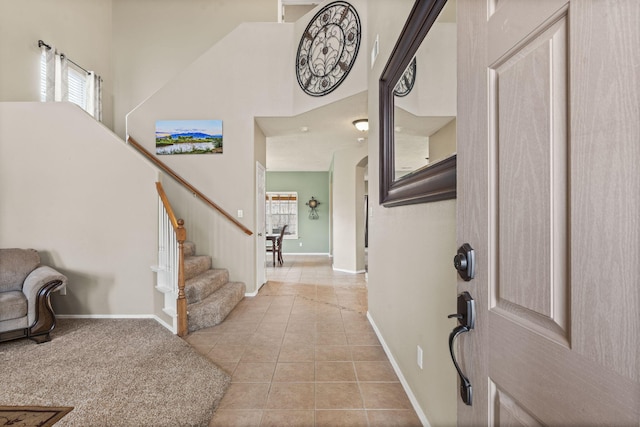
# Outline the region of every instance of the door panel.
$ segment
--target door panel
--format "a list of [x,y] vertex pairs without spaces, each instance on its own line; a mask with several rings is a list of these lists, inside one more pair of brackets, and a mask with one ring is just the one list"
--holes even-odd
[[492,107],[489,112],[490,137],[494,178],[490,191],[492,216],[497,222],[493,225],[495,246],[493,256],[499,261],[492,285],[493,307],[520,324],[533,328],[560,342],[567,343],[568,326],[567,245],[567,114],[567,8],[563,14],[553,14],[551,22],[544,22],[535,33],[489,68],[489,97]]
[[[571,229],[575,248],[570,274],[577,288],[572,297],[573,348],[590,359],[640,382],[640,280],[638,276],[640,269],[640,171],[640,25],[640,2],[633,0],[621,1],[591,1],[592,8],[572,6],[572,38],[582,41],[571,48],[571,62],[580,65],[572,68],[572,75],[581,75],[580,84],[571,93],[572,116],[571,121],[572,134],[571,147],[572,216]],[[635,407],[640,408],[640,397]],[[580,70],[592,70],[586,74]]]
[[458,292],[468,291],[477,302],[476,328],[459,338],[458,358],[473,387],[473,406],[458,403],[458,425],[593,425],[640,426],[640,315],[640,296],[637,274],[640,263],[640,149],[640,26],[640,2],[629,0],[538,0],[458,0],[458,243],[470,243],[476,251],[476,278],[469,282],[458,280]]
[[513,49],[519,48],[519,43],[525,43],[532,33],[540,29],[540,24],[549,20],[553,21],[554,15],[561,13],[569,2],[568,0],[486,0],[485,4],[479,6],[483,8],[483,14],[488,10],[488,28],[490,40],[488,47],[488,63],[493,63]]
[[490,381],[489,390],[490,388],[490,410],[491,425],[510,426],[516,427],[519,426],[533,427],[542,426],[540,422],[524,408],[519,405],[514,399],[502,390],[494,383]]
[[491,312],[489,322],[492,330],[489,345],[491,349],[489,361],[489,379],[513,398],[520,405],[536,416],[544,425],[591,426],[638,426],[638,407],[640,392],[638,385],[628,378],[618,375],[589,360],[576,352],[564,346],[551,342],[541,334],[522,327],[515,327],[510,320]]

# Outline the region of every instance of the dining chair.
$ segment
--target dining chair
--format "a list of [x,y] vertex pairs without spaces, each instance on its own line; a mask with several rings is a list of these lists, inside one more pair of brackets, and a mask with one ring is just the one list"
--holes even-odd
[[287,226],[288,225],[284,225],[281,230],[280,235],[276,239],[272,240],[273,244],[266,247],[266,252],[273,252],[273,265],[275,268],[276,256],[279,265],[283,265],[282,246],[283,239]]

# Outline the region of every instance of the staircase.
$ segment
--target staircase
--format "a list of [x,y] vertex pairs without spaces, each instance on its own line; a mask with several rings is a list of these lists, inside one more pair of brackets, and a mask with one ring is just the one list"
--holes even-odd
[[184,242],[185,292],[187,301],[188,323],[188,333],[204,328],[219,325],[243,298],[246,290],[245,284],[241,282],[229,282],[229,272],[225,269],[212,268],[212,261],[210,256],[202,255],[196,255],[196,248],[194,242]]

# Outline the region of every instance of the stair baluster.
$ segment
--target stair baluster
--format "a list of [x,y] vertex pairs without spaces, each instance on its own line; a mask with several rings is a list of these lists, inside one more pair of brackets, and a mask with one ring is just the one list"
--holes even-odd
[[196,255],[195,243],[187,241],[187,233],[182,219],[176,219],[162,186],[158,181],[156,185],[161,203],[159,223],[161,227],[159,234],[159,250],[158,289],[165,293],[165,306],[163,310],[173,318],[172,331],[181,337],[196,330],[220,324],[244,297],[246,290],[245,283],[229,281],[229,274],[227,269],[212,268],[212,257],[205,255]]
[[[159,207],[159,253],[158,288],[165,293],[165,311],[175,311],[173,330],[180,337],[185,336],[188,332],[187,302],[185,293],[184,242],[188,239],[183,219],[177,219],[160,182],[155,182],[160,202]],[[172,302],[166,298],[174,298]]]

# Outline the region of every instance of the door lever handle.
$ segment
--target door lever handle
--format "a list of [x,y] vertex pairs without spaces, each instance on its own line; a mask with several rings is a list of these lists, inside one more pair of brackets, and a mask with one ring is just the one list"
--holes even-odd
[[[463,325],[459,325],[449,334],[449,344],[450,354],[455,368],[460,378],[460,394],[463,401],[466,405],[471,406],[472,404],[472,387],[470,382],[466,376],[465,376],[457,362],[454,350],[454,343],[456,338],[463,333],[468,332],[470,329]],[[457,316],[455,315],[450,315],[449,317]]]
[[457,304],[457,313],[451,314],[447,318],[457,318],[459,325],[449,334],[449,348],[451,357],[455,368],[460,378],[460,392],[463,402],[467,405],[472,406],[472,387],[469,380],[462,371],[457,361],[454,350],[454,343],[457,337],[466,332],[468,332],[475,327],[475,302],[469,293],[465,291],[458,295]]

